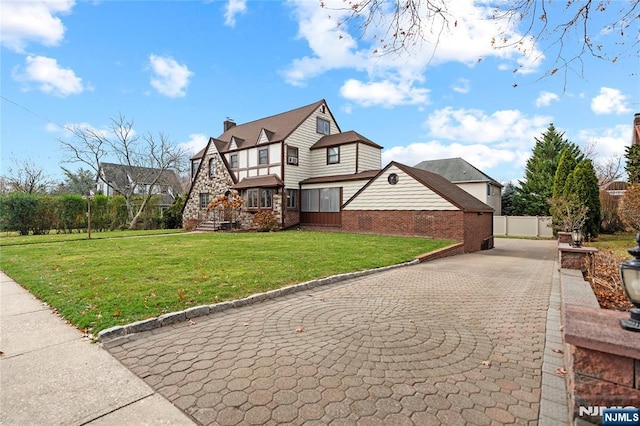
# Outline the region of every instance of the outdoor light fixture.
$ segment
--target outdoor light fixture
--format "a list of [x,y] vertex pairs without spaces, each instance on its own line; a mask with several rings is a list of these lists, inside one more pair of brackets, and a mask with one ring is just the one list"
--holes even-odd
[[626,294],[635,307],[630,309],[630,319],[620,319],[621,325],[624,329],[632,331],[640,332],[640,233],[638,233],[636,238],[637,246],[627,251],[636,259],[630,259],[619,265],[621,280]]
[[572,237],[573,247],[577,248],[581,247],[582,239],[582,233],[579,227],[575,226],[572,231],[571,233]]

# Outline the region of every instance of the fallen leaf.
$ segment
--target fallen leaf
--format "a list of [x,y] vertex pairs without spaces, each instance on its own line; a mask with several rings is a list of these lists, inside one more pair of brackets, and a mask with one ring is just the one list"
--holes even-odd
[[563,354],[563,350],[559,349],[553,349],[552,352],[557,353]]
[[0,351],[0,355],[4,355],[4,352]]
[[300,333],[305,331],[304,328],[300,327],[295,330],[296,333]]
[[566,375],[567,373],[567,371],[563,368],[559,368],[555,370],[555,374],[562,376]]
[[491,366],[491,361],[489,360],[484,360],[486,361],[482,361],[482,365],[485,366]]
[[409,320],[410,323],[415,323],[415,321],[413,320]]
[[117,311],[113,313],[114,318],[115,317],[117,317],[121,316],[121,312],[119,311]]
[[189,322],[188,320],[189,325],[196,325],[196,322],[190,319]]

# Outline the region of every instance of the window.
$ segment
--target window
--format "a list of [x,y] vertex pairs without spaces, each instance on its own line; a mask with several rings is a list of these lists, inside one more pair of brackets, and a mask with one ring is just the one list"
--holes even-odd
[[258,208],[258,189],[251,189],[247,190],[247,207],[250,208]]
[[338,147],[330,147],[328,148],[327,149],[327,164],[336,164],[340,162],[340,148]]
[[297,208],[298,204],[298,190],[296,189],[287,189],[286,192],[286,198],[287,196],[286,204],[286,208],[290,209],[294,209]]
[[272,196],[273,190],[271,189],[262,189],[258,192],[260,192],[260,208],[266,208],[271,209],[272,207]]
[[206,208],[209,203],[209,193],[201,193],[199,194],[200,204],[200,208],[202,209]]
[[231,154],[230,157],[230,166],[233,170],[234,169],[238,168],[238,154]]
[[317,124],[316,129],[317,133],[328,135],[330,134],[330,122],[327,120],[318,117],[317,120]]
[[298,165],[298,148],[296,147],[292,147],[288,146],[287,149],[287,164],[294,165]]
[[200,160],[196,160],[191,162],[191,175],[192,179],[195,178],[196,174],[200,164]]
[[272,209],[272,203],[273,189],[249,189],[246,194],[246,198],[247,202],[246,206],[250,209]]
[[264,148],[266,149],[260,149],[258,152],[258,164],[268,164],[268,149]]
[[301,211],[306,212],[340,212],[340,204],[341,188],[335,188],[326,188],[303,190],[302,193],[302,200]]
[[216,169],[215,158],[214,160],[213,158],[209,160],[209,177],[212,178],[215,176]]

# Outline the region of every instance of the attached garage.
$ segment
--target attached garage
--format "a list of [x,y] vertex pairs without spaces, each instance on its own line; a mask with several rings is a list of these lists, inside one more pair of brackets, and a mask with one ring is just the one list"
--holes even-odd
[[396,162],[391,162],[348,200],[342,205],[342,230],[349,232],[418,236],[439,239],[446,239],[463,243],[465,253],[493,248],[493,212],[492,208],[437,174],[407,166]]

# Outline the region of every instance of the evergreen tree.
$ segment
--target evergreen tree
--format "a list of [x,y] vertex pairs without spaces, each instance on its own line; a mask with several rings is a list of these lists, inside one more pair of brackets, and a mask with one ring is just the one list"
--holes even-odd
[[516,193],[517,189],[510,181],[504,188],[501,199],[501,209],[502,215],[507,216],[514,215],[515,210],[513,202],[514,197]]
[[564,136],[564,132],[558,132],[552,123],[539,140],[537,137],[531,158],[527,162],[525,173],[525,180],[520,182],[520,188],[514,197],[514,204],[517,215],[549,216],[550,208],[548,201],[552,198],[556,172],[562,151],[567,150],[578,162],[584,158],[578,146],[568,141]]
[[626,164],[625,169],[627,173],[628,177],[628,182],[631,184],[635,184],[640,183],[640,145],[638,144],[628,146],[625,151]]
[[572,175],[572,179],[566,182],[572,186],[565,187],[565,195],[571,195],[575,196],[577,200],[585,205],[588,209],[586,221],[582,229],[585,236],[589,235],[593,238],[598,236],[600,230],[601,214],[598,180],[591,160],[582,160],[576,167]]
[[554,179],[553,192],[553,196],[554,198],[562,195],[564,191],[565,185],[567,178],[573,171],[577,165],[577,161],[576,158],[571,150],[566,149],[561,152],[558,164]]

